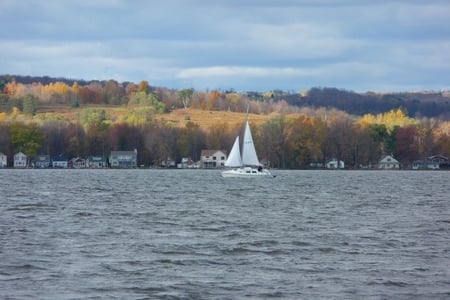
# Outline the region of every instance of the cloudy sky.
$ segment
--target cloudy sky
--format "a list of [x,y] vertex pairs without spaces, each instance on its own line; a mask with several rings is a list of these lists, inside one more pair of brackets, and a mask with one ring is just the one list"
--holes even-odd
[[94,79],[138,82],[147,79],[151,85],[173,88],[217,89],[243,91],[264,91],[276,89],[298,91],[315,87],[335,87],[357,91],[450,90],[450,1],[446,0],[243,0],[59,0],[0,0],[0,74],[31,75],[45,75],[89,80]]

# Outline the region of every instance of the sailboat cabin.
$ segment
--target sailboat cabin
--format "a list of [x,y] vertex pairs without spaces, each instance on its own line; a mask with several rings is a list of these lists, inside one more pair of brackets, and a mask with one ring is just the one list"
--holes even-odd
[[201,153],[201,168],[220,168],[224,167],[227,156],[226,151],[222,150],[202,150]]

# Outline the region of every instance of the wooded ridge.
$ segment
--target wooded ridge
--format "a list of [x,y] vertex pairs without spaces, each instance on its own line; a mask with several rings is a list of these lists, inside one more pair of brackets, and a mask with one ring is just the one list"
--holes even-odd
[[315,88],[297,93],[278,91],[261,92],[209,91],[198,91],[189,88],[178,90],[151,86],[146,80],[137,83],[110,81],[86,81],[5,75],[0,77],[0,151],[10,157],[20,150],[30,157],[40,154],[56,155],[65,154],[68,158],[95,155],[107,156],[111,150],[138,150],[138,165],[157,166],[169,158],[178,162],[184,156],[198,161],[202,149],[230,150],[235,137],[241,131],[248,107],[256,147],[262,161],[272,167],[287,168],[306,168],[323,163],[333,158],[344,161],[346,166],[354,168],[366,168],[375,164],[385,154],[392,154],[406,167],[411,166],[412,162],[434,155],[450,156],[449,94],[444,92],[370,93],[358,93],[330,88]]

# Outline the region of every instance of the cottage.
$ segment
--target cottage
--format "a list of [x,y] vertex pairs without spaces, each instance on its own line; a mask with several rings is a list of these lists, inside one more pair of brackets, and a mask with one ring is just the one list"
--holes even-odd
[[449,163],[449,158],[445,156],[441,155],[435,155],[427,158],[428,161],[430,161],[438,163],[440,165],[448,165]]
[[220,150],[202,150],[201,153],[201,163],[200,163],[202,168],[221,168],[225,166],[225,162],[227,158],[226,151]]
[[188,158],[182,158],[180,163],[177,164],[177,168],[182,169],[197,169],[199,168],[199,164],[193,161],[192,159]]
[[74,169],[86,168],[86,160],[78,157],[71,159],[68,164],[69,168],[76,168]]
[[51,164],[50,156],[48,155],[37,155],[33,160],[33,164],[32,162],[33,167],[38,168],[50,168]]
[[160,163],[161,168],[175,168],[176,166],[176,162],[171,158],[169,157],[165,160],[161,161],[161,165]]
[[107,162],[105,157],[101,156],[89,156],[86,160],[86,167],[89,168],[106,168],[107,166]]
[[7,156],[5,154],[1,153],[0,154],[0,168],[6,168],[7,166]]
[[332,159],[326,163],[326,168],[331,169],[344,169],[344,162],[341,160],[337,161],[336,159]]
[[111,167],[116,168],[136,168],[137,166],[137,150],[133,150],[135,151],[111,151],[110,155],[109,160]]
[[417,160],[412,162],[412,169],[417,170],[423,170],[428,169],[435,170],[439,169],[439,163],[434,161],[428,160]]
[[400,163],[396,159],[389,155],[387,155],[380,160],[378,164],[378,168],[381,169],[389,170],[394,169],[399,169],[400,167]]
[[55,168],[68,168],[68,160],[66,156],[62,155],[57,155],[59,156],[54,156],[52,159],[52,167]]
[[14,160],[13,164],[14,168],[23,168],[27,167],[27,157],[24,153],[20,152],[19,152],[14,155]]
[[448,165],[449,161],[448,157],[441,155],[435,155],[433,156],[428,157],[424,160],[418,160],[414,161],[412,165],[412,169],[418,170],[422,169],[437,170],[441,168],[441,166],[444,167]]

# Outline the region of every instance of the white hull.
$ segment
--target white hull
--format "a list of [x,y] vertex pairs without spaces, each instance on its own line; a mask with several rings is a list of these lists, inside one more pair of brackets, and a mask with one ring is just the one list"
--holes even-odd
[[228,178],[229,177],[243,178],[252,177],[266,177],[268,176],[273,177],[269,170],[265,169],[258,170],[258,168],[246,167],[242,167],[244,168],[240,168],[222,171],[221,173],[222,177]]

